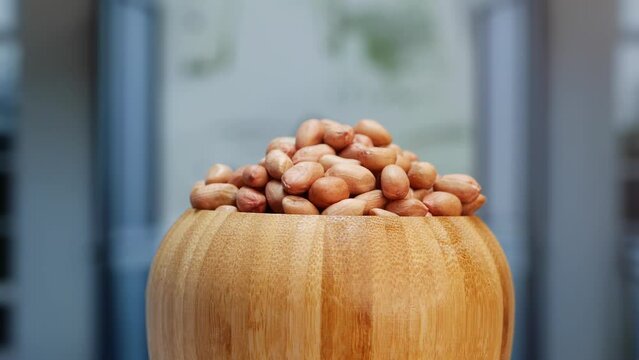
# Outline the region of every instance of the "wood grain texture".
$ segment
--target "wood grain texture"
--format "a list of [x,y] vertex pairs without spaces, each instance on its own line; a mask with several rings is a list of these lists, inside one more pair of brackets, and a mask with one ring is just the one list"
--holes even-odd
[[510,359],[514,321],[514,295],[509,267],[499,244],[485,224],[477,217],[435,217],[423,218],[359,216],[354,217],[259,214],[188,210],[170,230],[156,254],[147,288],[147,326],[150,356],[152,360],[174,359]]

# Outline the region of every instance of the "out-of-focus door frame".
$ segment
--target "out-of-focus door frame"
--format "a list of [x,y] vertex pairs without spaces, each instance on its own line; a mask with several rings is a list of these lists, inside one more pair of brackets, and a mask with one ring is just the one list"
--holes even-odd
[[158,235],[155,231],[156,209],[156,131],[156,77],[158,24],[157,5],[156,1],[128,0],[108,0],[101,2],[100,17],[100,127],[100,137],[101,189],[103,213],[103,243],[107,259],[103,273],[103,279],[105,283],[103,318],[105,336],[102,345],[102,358],[107,359],[135,360],[147,358],[145,323],[145,302],[144,293],[148,270]]
[[[623,342],[620,222],[618,157],[613,115],[613,81],[614,57],[617,35],[617,1],[584,0],[577,3],[570,0],[545,1],[536,26],[543,27],[545,34],[543,42],[545,65],[541,74],[545,82],[534,96],[545,99],[545,128],[539,142],[530,144],[533,155],[537,146],[544,146],[546,152],[530,171],[529,178],[545,177],[547,189],[537,189],[537,195],[546,197],[545,219],[532,226],[541,230],[538,238],[533,239],[542,267],[535,269],[535,275],[539,280],[535,289],[539,321],[538,332],[541,351],[539,359],[618,359],[627,358]],[[536,119],[531,119],[530,126],[534,128]]]
[[476,169],[489,201],[483,210],[482,216],[494,231],[508,257],[515,284],[517,309],[513,359],[527,359],[534,345],[530,330],[530,254],[529,247],[530,241],[527,221],[529,214],[526,205],[530,201],[527,191],[527,168],[528,164],[527,131],[528,114],[526,106],[527,102],[528,80],[527,73],[529,45],[527,37],[527,4],[523,1],[493,1],[476,9],[473,19],[475,38],[475,50],[477,62],[477,102],[478,116],[475,134],[478,138],[479,149]]
[[478,133],[480,137],[481,176],[490,199],[485,216],[502,242],[509,257],[517,284],[517,329],[514,359],[624,359],[621,289],[621,275],[617,163],[612,116],[612,74],[616,27],[616,2],[592,0],[577,3],[569,0],[543,1],[514,0],[494,2],[478,16],[478,41],[480,88]]

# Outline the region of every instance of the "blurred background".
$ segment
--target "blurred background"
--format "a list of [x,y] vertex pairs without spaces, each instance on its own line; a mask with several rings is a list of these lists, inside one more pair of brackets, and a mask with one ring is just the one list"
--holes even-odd
[[517,291],[517,322],[513,359],[639,359],[639,46],[639,3],[635,0],[393,0],[228,0],[0,0],[0,359],[145,359],[144,288],[154,249],[174,220],[187,208],[190,187],[214,161],[236,166],[258,161],[271,137],[293,133],[297,124],[308,117],[327,117],[354,124],[362,116],[377,119],[391,130],[397,143],[435,164],[441,172],[469,172],[481,180],[489,200],[481,215],[495,232],[509,258]]

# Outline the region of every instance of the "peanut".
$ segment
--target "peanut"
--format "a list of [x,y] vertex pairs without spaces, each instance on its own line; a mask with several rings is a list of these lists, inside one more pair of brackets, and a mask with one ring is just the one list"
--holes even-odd
[[318,162],[321,157],[325,155],[335,155],[335,150],[327,144],[318,144],[316,145],[312,145],[301,148],[295,153],[292,159],[293,163],[296,164],[303,161],[309,161]]
[[293,137],[279,137],[272,140],[269,144],[267,148],[266,153],[267,154],[273,150],[277,149],[282,151],[290,157],[292,157],[296,151],[296,145],[295,147],[296,139]]
[[352,143],[339,153],[339,157],[345,158],[359,160],[360,154],[368,148],[368,147],[360,143]]
[[372,141],[375,146],[384,146],[390,144],[392,141],[392,137],[390,134],[381,124],[374,120],[366,119],[362,119],[355,125],[354,129],[356,134],[362,134],[368,136]]
[[356,165],[360,165],[359,161],[354,159],[350,159],[339,157],[341,156],[326,154],[328,155],[324,155],[319,159],[319,163],[323,166],[325,171],[327,170],[334,165],[338,163],[347,163]]
[[413,189],[412,189],[409,187],[407,194],[403,199],[411,199],[415,198],[414,196]]
[[360,161],[362,165],[372,171],[380,171],[386,166],[391,164],[395,164],[397,157],[395,150],[391,148],[375,147],[370,147],[361,152],[360,152],[358,160]]
[[307,146],[319,144],[322,142],[324,133],[324,127],[320,121],[316,119],[310,119],[301,123],[297,131],[296,136],[296,140],[295,144],[297,149],[300,149]]
[[265,195],[269,206],[272,211],[276,213],[283,213],[282,201],[286,194],[283,186],[281,182],[276,180],[272,180],[267,183],[265,190]]
[[237,212],[238,211],[237,207],[236,207],[232,205],[222,205],[218,207],[215,209],[218,211]]
[[442,177],[436,181],[433,187],[435,191],[442,191],[450,193],[458,197],[463,204],[469,203],[473,201],[478,197],[480,193],[480,189],[476,186],[472,184],[458,180],[454,180],[449,178]]
[[482,194],[481,194],[473,201],[462,205],[462,215],[472,216],[478,210],[483,206],[486,201],[486,197]]
[[400,146],[399,146],[396,144],[392,143],[383,147],[391,149],[393,149],[396,153],[398,156],[404,153]]
[[342,149],[349,145],[353,142],[354,135],[354,131],[352,127],[347,125],[337,124],[330,124],[325,127],[324,135],[323,139],[324,143],[329,145],[337,151]]
[[326,132],[326,129],[330,126],[339,126],[344,125],[334,120],[325,118],[323,119],[320,120],[320,121]]
[[284,173],[281,178],[282,185],[283,185],[286,192],[294,195],[301,194],[307,191],[316,180],[324,175],[323,167],[319,163],[313,162],[299,162]]
[[413,198],[423,201],[424,197],[429,194],[433,192],[433,189],[431,188],[427,189],[423,189],[413,190]]
[[240,188],[237,192],[237,197],[236,201],[238,210],[242,212],[250,212],[261,213],[265,212],[266,208],[266,197],[260,192],[250,187],[245,187]]
[[403,150],[403,155],[409,159],[411,163],[412,162],[417,161],[419,160],[417,155],[414,152],[406,150]]
[[231,205],[235,204],[236,198],[238,191],[237,187],[231,184],[216,183],[205,185],[198,183],[194,188],[191,194],[190,201],[193,208],[205,210],[213,210],[222,205]]
[[362,119],[353,127],[328,119],[310,119],[301,123],[294,137],[280,137],[272,139],[268,145],[266,155],[255,165],[245,165],[234,170],[223,164],[215,164],[209,168],[205,180],[194,184],[190,197],[192,206],[197,209],[218,209],[222,211],[267,212],[294,214],[319,214],[322,208],[324,215],[426,216],[446,216],[473,215],[487,200],[481,193],[481,186],[473,177],[465,174],[439,175],[432,164],[419,161],[417,155],[392,142],[392,136],[384,127],[374,120]]
[[349,197],[349,190],[348,185],[342,178],[330,176],[326,176],[316,180],[309,189],[308,198],[317,208],[325,208],[331,205]]
[[326,173],[327,176],[335,176],[343,179],[348,184],[350,195],[357,195],[375,189],[375,177],[371,171],[360,165],[341,163],[332,166]]
[[411,162],[409,158],[402,152],[398,154],[397,155],[397,159],[395,163],[397,165],[401,167],[406,173],[410,170],[411,164]]
[[387,203],[387,199],[383,195],[382,190],[373,190],[360,194],[354,198],[365,201],[366,203],[364,211],[367,213],[374,208],[384,208]]
[[410,187],[410,183],[406,172],[400,167],[396,165],[388,165],[383,168],[381,175],[381,186],[384,197],[390,200],[398,200],[407,197]]
[[234,185],[238,188],[244,186],[243,175],[244,170],[251,165],[247,165],[240,167],[235,170],[228,181],[229,184],[233,184]]
[[358,143],[363,145],[367,147],[372,147],[374,146],[373,142],[370,137],[367,136],[363,134],[357,134],[357,132],[354,136],[353,141],[353,143]]
[[312,215],[319,215],[318,209],[308,200],[302,197],[289,195],[285,197],[282,201],[282,205],[284,210],[284,213],[289,214]]
[[261,188],[265,186],[269,179],[267,171],[263,166],[257,165],[251,165],[246,167],[243,171],[242,176],[243,183],[247,186],[257,188]]
[[386,206],[385,210],[389,211],[401,216],[425,216],[429,212],[427,206],[422,202],[418,200],[414,199],[403,199],[389,202]]
[[481,187],[479,183],[476,179],[469,175],[465,174],[447,174],[442,176],[442,178],[456,180],[468,183],[474,185],[480,189],[481,191]]
[[206,184],[217,183],[227,183],[233,174],[233,170],[227,165],[223,164],[214,164],[208,171],[205,181]]
[[368,213],[369,215],[385,217],[398,217],[400,216],[392,212],[379,208],[374,208],[368,211]]
[[199,180],[194,184],[192,188],[191,193],[192,194],[197,190],[202,188],[206,185],[205,182],[206,181]]
[[458,216],[462,214],[462,204],[458,197],[448,192],[435,191],[425,196],[423,201],[432,215],[437,216]]
[[434,166],[427,162],[413,162],[411,167],[407,174],[410,182],[410,186],[414,189],[427,189],[432,187],[435,182],[437,178],[437,172]]
[[322,213],[322,215],[343,216],[360,216],[364,214],[364,209],[366,204],[365,201],[357,199],[344,199],[326,208]]
[[281,179],[282,174],[287,170],[293,166],[293,162],[286,153],[278,149],[274,149],[267,154],[264,165],[267,171],[272,178],[277,179]]

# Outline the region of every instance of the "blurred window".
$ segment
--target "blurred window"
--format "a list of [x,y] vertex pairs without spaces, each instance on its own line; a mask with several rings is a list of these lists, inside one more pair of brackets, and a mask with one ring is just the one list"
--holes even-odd
[[347,1],[320,0],[316,1],[271,0],[238,2],[218,1],[168,1],[164,10],[162,89],[160,112],[162,123],[160,143],[161,155],[163,205],[161,218],[166,228],[188,205],[188,189],[214,161],[238,166],[258,161],[263,155],[266,144],[273,137],[293,134],[297,124],[308,117],[326,117],[350,123],[364,117],[376,118],[390,129],[401,146],[413,150],[445,172],[473,172],[473,149],[474,59],[471,23],[471,2],[458,0],[422,1],[405,0],[390,2],[373,0]]

